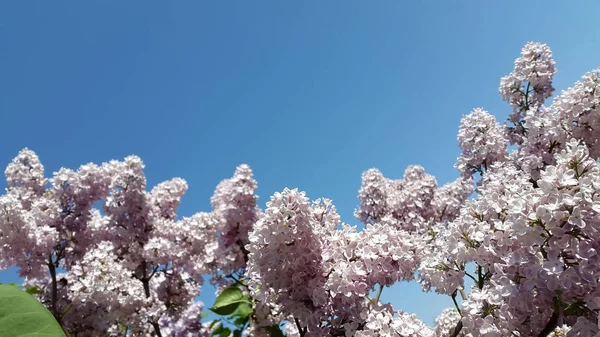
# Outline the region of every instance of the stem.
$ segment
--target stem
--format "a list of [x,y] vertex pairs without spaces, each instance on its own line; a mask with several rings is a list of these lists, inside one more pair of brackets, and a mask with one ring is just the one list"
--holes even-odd
[[478,280],[473,277],[475,276],[473,276],[467,272],[465,272],[465,275],[469,277],[476,283],[478,283]]
[[462,321],[463,320],[459,321],[455,327],[451,332],[451,333],[450,337],[457,337],[461,331],[463,326]]
[[455,290],[451,296],[452,299],[457,310],[462,317],[462,312],[456,300],[456,297],[457,293]]
[[483,289],[485,278],[482,273],[482,268],[479,264],[477,270],[478,277],[478,284],[477,284],[479,289]]
[[375,304],[379,302],[381,294],[382,294],[383,288],[384,286],[380,284],[380,285],[377,295],[374,299],[374,302]]
[[301,328],[299,320],[296,318],[294,318],[295,323],[301,337],[304,337],[305,335],[305,331]]
[[[247,264],[249,259],[249,255],[250,253],[245,247],[241,239],[237,239],[236,243],[240,248],[240,249],[243,254],[244,263]],[[237,230],[239,230],[240,223],[238,223],[237,226]]]
[[459,291],[463,300],[466,300],[466,296],[463,289],[459,289]]
[[69,337],[72,335],[69,335],[69,334],[65,327],[61,324],[60,325],[60,326],[65,335],[65,336]]
[[51,290],[51,311],[53,315],[57,320],[60,324],[60,315],[58,314],[57,305],[57,289],[56,272],[56,268],[55,264],[52,259],[52,255],[49,256],[47,267],[48,266],[52,281]]
[[159,325],[157,324],[159,323],[153,322],[152,321],[152,326],[153,326],[157,337],[162,337],[162,336]]
[[240,279],[236,278],[233,274],[229,274],[224,276],[231,278],[235,283],[243,286],[247,288],[248,287],[247,284],[243,283],[241,277]]
[[146,298],[147,298],[151,297],[150,296],[149,284],[147,280],[146,280],[144,281],[143,282],[144,291]]
[[550,319],[544,328],[539,334],[538,337],[545,337],[549,335],[556,327],[558,325],[558,321],[560,316],[559,312],[555,309]]
[[142,263],[142,265],[143,275],[141,280],[143,284],[145,296],[148,298],[150,297],[149,283],[149,279],[147,276],[147,267],[145,259]]
[[[147,264],[145,260],[142,263],[143,275],[141,280],[143,284],[145,296],[148,298],[150,297],[150,293],[149,284],[150,277],[147,277]],[[157,337],[162,337],[162,335],[158,323],[153,321],[152,323],[151,323],[155,331]],[[156,270],[154,270],[152,274],[152,276],[153,276]]]
[[61,318],[65,316],[71,308],[72,307],[72,303],[69,303],[69,304],[66,309],[65,309],[61,315]]

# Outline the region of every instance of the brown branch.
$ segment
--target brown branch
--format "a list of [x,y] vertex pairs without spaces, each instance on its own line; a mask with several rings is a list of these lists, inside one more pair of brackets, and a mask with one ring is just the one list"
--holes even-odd
[[297,318],[294,318],[295,323],[297,328],[299,332],[299,335],[302,337],[304,337],[306,332],[304,331],[306,330],[302,329],[299,321]]
[[462,318],[457,324],[451,331],[450,337],[457,337],[461,331],[463,327],[462,320]]
[[[144,291],[146,298],[150,298],[150,292],[149,283],[150,279],[154,274],[158,268],[154,269],[151,276],[149,278],[147,275],[147,264],[145,260],[142,263],[142,271],[143,275],[141,279],[141,281],[143,284]],[[151,323],[155,331],[157,337],[162,337],[162,335],[158,323],[153,321],[152,323]]]
[[57,289],[56,270],[56,266],[53,260],[52,259],[52,255],[50,254],[47,265],[48,266],[52,281],[51,290],[51,311],[53,315],[57,320],[60,324],[60,316],[57,309],[57,294],[58,290]]
[[546,337],[557,327],[560,316],[560,313],[556,310],[554,310],[550,319],[544,328],[538,335],[538,337]]
[[152,321],[152,326],[153,326],[157,337],[162,337],[162,336],[159,325],[157,324],[159,323],[153,322]]

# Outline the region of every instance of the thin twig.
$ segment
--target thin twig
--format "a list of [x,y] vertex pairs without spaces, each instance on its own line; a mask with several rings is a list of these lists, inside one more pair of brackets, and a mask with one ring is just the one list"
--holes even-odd
[[305,331],[301,328],[299,320],[296,318],[294,318],[295,323],[301,337],[304,337],[305,335]]
[[451,297],[457,310],[462,317],[462,312],[456,300],[457,291],[456,293],[456,291],[452,293]]
[[380,297],[382,293],[384,286],[380,284],[379,287],[379,289],[377,295],[374,299],[374,304],[379,303]]

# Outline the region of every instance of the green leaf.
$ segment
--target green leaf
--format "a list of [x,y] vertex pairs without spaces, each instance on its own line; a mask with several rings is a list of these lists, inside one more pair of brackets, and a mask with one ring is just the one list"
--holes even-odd
[[231,333],[231,330],[229,328],[225,328],[219,333],[219,337],[229,337]]
[[220,333],[224,330],[224,326],[222,325],[220,321],[216,321],[214,322],[219,322],[219,324],[216,329],[215,328],[212,332],[212,336],[216,336],[221,334]]
[[243,295],[242,291],[236,287],[231,287],[223,290],[223,291],[216,299],[213,305],[210,310],[220,315],[229,315],[235,312],[238,307],[241,303],[247,303],[248,301]]
[[220,323],[220,322],[219,320],[216,320],[212,321],[209,325],[209,329],[212,329],[213,328],[215,324]]
[[210,312],[204,312],[201,314],[201,318],[205,318],[209,316],[210,314]]
[[272,337],[285,337],[285,336],[281,330],[278,325],[274,325],[269,327],[269,336]]
[[242,330],[238,330],[240,329],[236,330],[233,333],[233,337],[241,337],[242,333]]
[[25,288],[25,292],[32,295],[41,294],[44,292],[37,286],[32,286],[30,287]]
[[249,315],[254,311],[251,306],[247,303],[240,303],[237,308],[237,310],[233,313],[232,317],[248,318]]
[[23,337],[66,337],[62,329],[51,313],[35,298],[13,286],[5,285],[0,285],[0,336]]
[[249,320],[248,317],[238,317],[234,320],[233,324],[236,326],[244,326],[248,321]]
[[233,325],[238,326],[242,326],[246,325],[247,322],[248,324],[248,317],[239,317],[234,320],[233,321]]
[[230,319],[233,319],[236,326],[243,326],[248,322],[250,314],[252,314],[254,311],[250,305],[246,303],[241,303],[237,308],[237,309],[230,317]]

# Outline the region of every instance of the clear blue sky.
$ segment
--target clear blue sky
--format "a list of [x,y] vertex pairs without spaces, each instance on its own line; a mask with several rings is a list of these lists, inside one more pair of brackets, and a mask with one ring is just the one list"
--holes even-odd
[[[63,166],[74,168],[89,161],[98,163],[135,154],[144,159],[149,186],[176,176],[185,178],[191,186],[180,208],[181,217],[210,209],[209,199],[218,181],[231,176],[237,164],[248,163],[258,179],[261,208],[272,193],[288,186],[305,190],[310,198],[332,197],[345,221],[357,225],[353,215],[363,170],[376,166],[388,177],[401,177],[407,164],[421,164],[443,184],[458,177],[453,165],[458,154],[456,135],[461,116],[480,106],[504,119],[510,109],[496,92],[500,77],[510,72],[522,46],[531,39],[549,44],[557,62],[556,88],[567,88],[585,72],[600,66],[599,1],[506,1],[483,4],[479,1],[81,1],[0,1],[0,166],[4,167],[24,146],[33,149],[41,158],[49,175]],[[449,297],[421,293],[417,283],[386,288],[383,296],[398,308],[416,313],[428,323],[444,308],[453,305]],[[0,272],[0,283],[15,280],[14,271]],[[209,303],[213,289],[205,289],[203,297]]]

